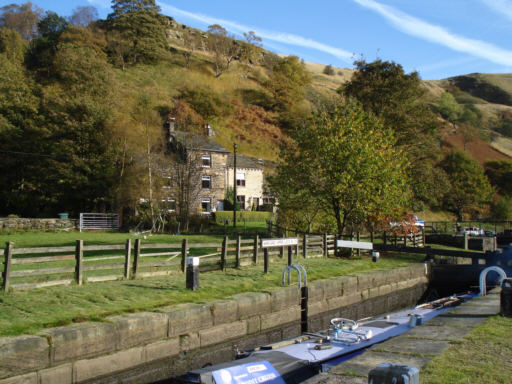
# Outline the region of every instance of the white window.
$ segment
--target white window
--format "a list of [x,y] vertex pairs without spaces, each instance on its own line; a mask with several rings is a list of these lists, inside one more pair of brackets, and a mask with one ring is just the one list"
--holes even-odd
[[202,167],[205,168],[211,168],[211,155],[202,155]]
[[202,176],[202,188],[205,189],[210,189],[211,187],[211,176]]
[[245,178],[245,173],[237,172],[236,175],[236,182],[237,186],[244,186],[246,185]]
[[201,201],[201,208],[203,213],[210,212],[211,212],[211,199],[209,198],[202,198]]

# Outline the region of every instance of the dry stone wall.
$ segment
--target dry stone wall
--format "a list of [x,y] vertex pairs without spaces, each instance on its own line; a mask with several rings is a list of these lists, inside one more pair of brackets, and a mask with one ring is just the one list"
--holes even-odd
[[[0,384],[99,383],[121,382],[126,383],[147,383],[182,374],[188,370],[233,359],[237,349],[245,349],[299,335],[301,331],[300,290],[296,286],[272,289],[265,293],[246,293],[235,295],[229,299],[200,304],[184,304],[161,308],[157,311],[110,317],[99,323],[91,322],[42,330],[38,335],[0,338]],[[360,318],[386,312],[415,303],[426,290],[428,280],[424,263],[410,267],[312,282],[309,286],[308,329],[314,331],[327,327],[332,317]]]
[[40,231],[57,231],[78,229],[78,220],[74,219],[67,219],[47,218],[43,219],[29,218],[0,218],[0,232],[13,231],[39,230]]

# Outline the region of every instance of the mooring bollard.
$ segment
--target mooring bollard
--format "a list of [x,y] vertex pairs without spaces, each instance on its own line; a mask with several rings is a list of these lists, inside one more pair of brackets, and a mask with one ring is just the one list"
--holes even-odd
[[199,290],[199,264],[200,260],[199,257],[187,257],[186,260],[187,267],[186,268],[186,288],[194,291]]
[[398,365],[387,363],[383,363],[369,372],[368,381],[369,384],[419,384],[419,372],[418,368],[411,366]]

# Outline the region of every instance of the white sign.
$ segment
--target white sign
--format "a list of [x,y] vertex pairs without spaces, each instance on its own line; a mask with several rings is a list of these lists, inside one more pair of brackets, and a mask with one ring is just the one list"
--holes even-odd
[[374,245],[370,242],[347,241],[343,240],[337,240],[337,247],[344,248],[348,248],[363,249],[372,250]]
[[297,238],[284,238],[280,239],[262,239],[261,242],[261,247],[264,248],[272,247],[285,246],[290,246],[299,244]]

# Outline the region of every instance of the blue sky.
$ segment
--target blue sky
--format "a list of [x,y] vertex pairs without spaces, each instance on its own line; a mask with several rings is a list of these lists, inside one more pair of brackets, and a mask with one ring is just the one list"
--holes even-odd
[[[353,60],[362,55],[368,62],[378,58],[402,64],[407,72],[417,70],[423,79],[440,79],[452,76],[476,72],[489,73],[512,73],[512,0],[325,0],[320,2],[297,0],[261,0],[255,1],[233,0],[163,0],[157,2],[163,13],[173,17],[181,23],[206,30],[209,25],[218,23],[237,36],[241,36],[244,32],[253,31],[262,38],[264,47],[278,53],[296,55],[307,61],[351,68]],[[70,15],[75,7],[81,5],[94,5],[103,19],[110,11],[110,0],[31,0],[45,10],[52,10],[63,16]],[[0,0],[1,5],[27,2]]]

